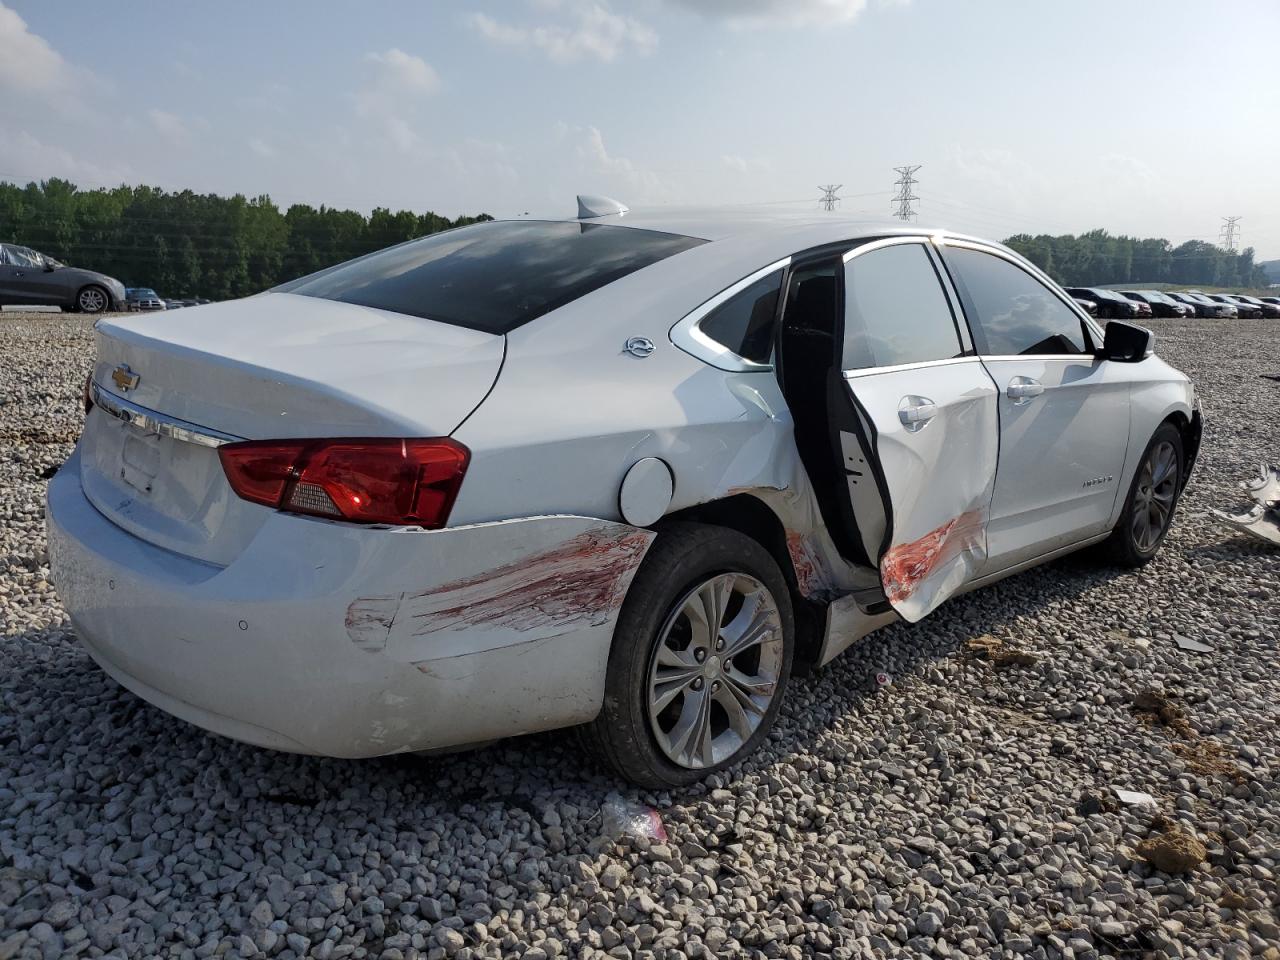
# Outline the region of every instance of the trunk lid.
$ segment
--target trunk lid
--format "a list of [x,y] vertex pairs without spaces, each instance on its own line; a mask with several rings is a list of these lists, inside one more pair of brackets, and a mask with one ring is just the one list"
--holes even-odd
[[[93,379],[103,401],[90,412],[81,444],[81,481],[87,497],[101,513],[142,539],[178,553],[219,565],[230,563],[257,530],[270,509],[238,499],[229,487],[217,456],[217,439],[266,439],[308,437],[445,436],[453,432],[488,393],[502,364],[504,337],[380,310],[288,294],[270,293],[228,303],[99,321]],[[214,439],[184,439],[182,429]]]

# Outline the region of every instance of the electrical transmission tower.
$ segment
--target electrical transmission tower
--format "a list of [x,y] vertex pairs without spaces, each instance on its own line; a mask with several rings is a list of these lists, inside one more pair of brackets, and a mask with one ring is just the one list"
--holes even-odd
[[897,194],[892,198],[891,203],[897,206],[893,215],[900,220],[909,221],[915,218],[916,212],[912,206],[912,202],[921,199],[912,192],[912,187],[918,182],[913,175],[920,169],[922,165],[908,165],[910,166],[895,167],[894,171],[900,175],[895,184],[899,189]]
[[1239,234],[1238,222],[1243,219],[1240,215],[1232,217],[1223,217],[1223,226],[1221,230],[1220,237],[1223,248],[1230,252],[1236,253]]
[[832,211],[841,198],[837,197],[835,192],[842,188],[842,184],[835,185],[819,185],[818,189],[823,190],[823,197],[819,198],[819,203],[822,208],[827,211]]

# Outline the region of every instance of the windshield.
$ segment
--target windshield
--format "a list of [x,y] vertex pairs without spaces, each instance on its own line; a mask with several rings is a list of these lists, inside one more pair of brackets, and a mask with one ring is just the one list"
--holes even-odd
[[149,288],[132,288],[128,291],[128,295],[138,298],[159,298],[155,291]]
[[686,236],[612,225],[551,221],[493,221],[445,231],[392,247],[274,288],[274,292],[296,294],[368,306],[501,335],[629,274],[707,241]]

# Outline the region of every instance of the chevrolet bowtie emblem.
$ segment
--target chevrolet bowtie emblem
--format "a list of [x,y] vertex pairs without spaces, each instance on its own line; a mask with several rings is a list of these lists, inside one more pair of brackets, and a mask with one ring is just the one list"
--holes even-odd
[[131,371],[128,365],[123,365],[114,369],[110,377],[121,392],[125,392],[137,386],[140,379],[139,375]]

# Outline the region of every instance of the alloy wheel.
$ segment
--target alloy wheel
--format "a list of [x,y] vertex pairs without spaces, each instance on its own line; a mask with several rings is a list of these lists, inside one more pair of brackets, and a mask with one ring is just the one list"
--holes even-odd
[[777,604],[768,588],[756,578],[740,573],[724,573],[705,580],[679,600],[661,630],[650,663],[646,695],[649,723],[660,749],[671,762],[689,769],[707,768],[727,760],[748,742],[762,722],[779,687],[785,654],[784,631]]
[[82,311],[90,313],[95,313],[103,311],[106,306],[106,297],[101,291],[94,288],[89,288],[80,292],[78,299],[78,305]]
[[1178,471],[1176,452],[1172,443],[1166,440],[1154,446],[1143,464],[1135,493],[1131,519],[1134,542],[1137,548],[1144,553],[1154,550],[1170,523],[1177,491]]

